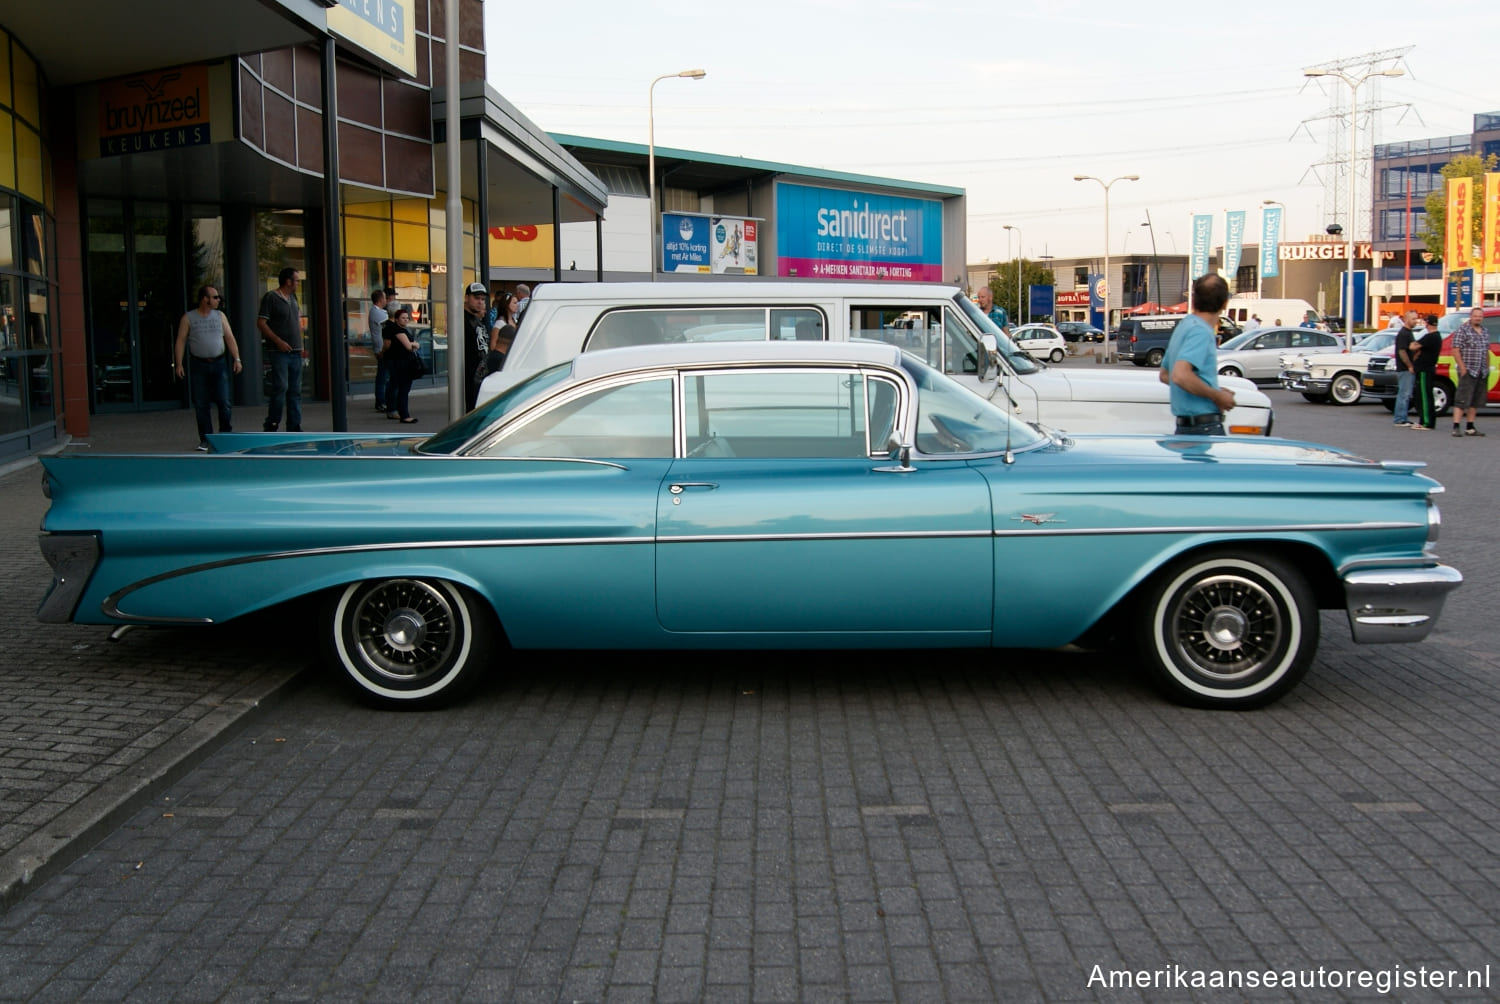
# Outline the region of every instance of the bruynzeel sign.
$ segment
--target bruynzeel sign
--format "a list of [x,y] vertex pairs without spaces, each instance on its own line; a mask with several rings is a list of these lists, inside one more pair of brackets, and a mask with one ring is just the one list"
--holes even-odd
[[212,142],[208,77],[208,68],[201,64],[137,74],[100,84],[98,90],[100,156],[113,156],[206,145]]
[[327,24],[331,32],[407,76],[416,76],[416,45],[411,0],[340,0],[327,11]]

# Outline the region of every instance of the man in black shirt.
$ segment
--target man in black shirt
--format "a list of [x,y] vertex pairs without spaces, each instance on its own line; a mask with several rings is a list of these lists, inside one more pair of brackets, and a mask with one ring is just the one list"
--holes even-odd
[[1438,320],[1435,314],[1426,317],[1426,329],[1413,344],[1412,364],[1416,380],[1416,392],[1419,402],[1419,424],[1411,425],[1414,430],[1431,431],[1435,426],[1437,416],[1433,398],[1433,387],[1436,377],[1436,369],[1442,345],[1442,337],[1438,330]]
[[307,354],[303,343],[300,308],[294,293],[300,275],[294,267],[282,268],[278,276],[278,287],[267,292],[262,299],[257,320],[257,328],[267,343],[272,372],[272,389],[268,404],[268,413],[263,425],[265,432],[276,432],[285,405],[288,432],[302,432],[300,406],[303,365]]

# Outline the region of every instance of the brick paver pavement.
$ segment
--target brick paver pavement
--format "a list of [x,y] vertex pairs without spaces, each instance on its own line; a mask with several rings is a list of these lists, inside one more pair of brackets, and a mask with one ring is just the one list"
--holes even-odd
[[[0,996],[6,999],[917,1000],[1378,999],[1379,979],[1396,978],[1395,999],[1494,999],[1500,972],[1500,762],[1496,648],[1490,641],[1500,540],[1490,509],[1500,435],[1470,441],[1393,430],[1380,407],[1319,408],[1277,391],[1278,433],[1329,440],[1374,456],[1427,460],[1447,487],[1440,554],[1467,574],[1436,635],[1420,646],[1353,646],[1341,615],[1324,614],[1324,646],[1303,686],[1272,708],[1231,715],[1167,705],[1107,655],[1036,653],[521,654],[463,706],[431,714],[380,713],[354,705],[322,673],[242,729],[85,855],[0,917]],[[1173,979],[1252,969],[1322,980],[1325,989],[1175,990]],[[1121,969],[1154,973],[1153,989],[1110,989],[1099,982]],[[1431,986],[1436,970],[1486,978],[1481,988]],[[272,661],[297,662],[296,643],[269,643]],[[49,660],[72,636],[37,641]],[[192,633],[160,632],[168,651]]]

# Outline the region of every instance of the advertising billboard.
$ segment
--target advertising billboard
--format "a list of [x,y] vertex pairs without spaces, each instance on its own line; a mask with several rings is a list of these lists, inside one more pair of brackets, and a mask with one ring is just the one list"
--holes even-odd
[[901,281],[942,281],[942,206],[941,202],[847,190],[778,183],[776,193],[778,276]]
[[340,0],[327,11],[327,25],[331,32],[379,61],[409,77],[415,77],[417,70],[417,51],[413,0]]
[[663,213],[661,219],[662,249],[662,267],[664,272],[712,274],[758,274],[758,227],[762,221],[758,218],[724,216],[684,213]]

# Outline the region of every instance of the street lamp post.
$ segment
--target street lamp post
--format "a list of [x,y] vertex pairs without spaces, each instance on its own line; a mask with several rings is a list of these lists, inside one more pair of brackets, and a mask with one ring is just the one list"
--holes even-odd
[[[1153,262],[1156,274],[1156,280],[1154,286],[1148,282],[1148,294],[1146,298],[1149,303],[1153,292],[1158,298],[1162,295],[1160,287],[1161,281],[1160,265],[1155,238],[1155,232],[1149,216],[1149,208],[1145,212],[1147,219],[1140,225],[1149,231],[1151,239]],[[1159,298],[1156,302],[1161,303]]]
[[1015,259],[1017,295],[1016,310],[1016,319],[1018,323],[1022,315],[1022,279],[1021,275],[1022,231],[1020,226],[1004,225],[1004,229],[1008,231],[1015,231],[1017,242]]
[[1103,302],[1104,309],[1105,351],[1104,357],[1106,362],[1113,361],[1114,350],[1110,329],[1109,295],[1111,291],[1110,276],[1111,263],[1109,237],[1109,191],[1113,184],[1121,180],[1138,181],[1139,175],[1132,174],[1114,178],[1107,182],[1093,176],[1075,175],[1074,181],[1092,180],[1100,184],[1104,192],[1105,255],[1103,280],[1105,287]]
[[660,81],[676,77],[688,78],[696,80],[702,79],[707,73],[702,69],[691,69],[660,76],[652,80],[648,92],[648,192],[649,200],[648,239],[650,243],[650,264],[651,280],[655,281],[658,268],[658,254],[659,242],[656,235],[657,220],[656,207],[656,183],[654,157],[654,87]]
[[1349,86],[1351,93],[1350,128],[1351,140],[1351,152],[1349,186],[1349,211],[1347,245],[1347,267],[1341,305],[1345,315],[1345,352],[1351,351],[1353,339],[1353,309],[1355,220],[1357,209],[1356,193],[1357,157],[1357,94],[1359,86],[1368,80],[1377,77],[1399,77],[1405,74],[1399,67],[1373,71],[1356,78],[1337,70],[1315,68],[1304,70],[1304,77],[1336,77]]
[[[1282,299],[1287,299],[1287,275],[1289,271],[1289,258],[1285,263],[1277,265],[1280,272],[1280,290]],[[1284,203],[1278,200],[1266,199],[1262,203],[1264,207],[1274,205],[1282,208],[1283,215],[1280,233],[1284,235],[1285,231],[1287,209]]]

